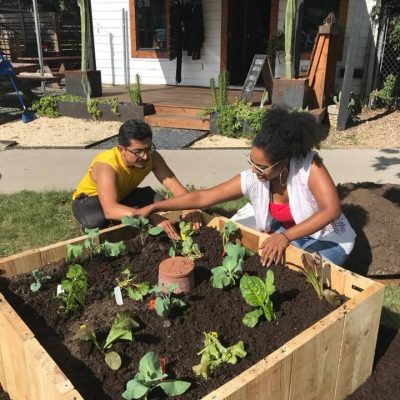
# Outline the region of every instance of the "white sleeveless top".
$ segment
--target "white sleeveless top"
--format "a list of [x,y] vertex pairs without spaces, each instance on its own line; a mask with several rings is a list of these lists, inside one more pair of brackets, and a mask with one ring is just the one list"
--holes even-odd
[[[290,160],[290,169],[287,184],[289,202],[292,215],[296,224],[300,223],[308,218],[315,213],[319,209],[318,204],[308,186],[308,178],[312,161],[317,152],[311,151],[305,158],[293,159]],[[243,195],[249,199],[254,209],[256,225],[256,229],[262,231],[269,232],[272,218],[268,211],[269,207],[270,196],[269,189],[270,185],[269,181],[262,182],[258,180],[256,174],[249,169],[241,172],[241,188]],[[337,219],[330,223],[322,229],[310,235],[313,239],[329,241],[339,244],[348,255],[352,251],[356,235],[349,223],[346,217],[342,213]]]

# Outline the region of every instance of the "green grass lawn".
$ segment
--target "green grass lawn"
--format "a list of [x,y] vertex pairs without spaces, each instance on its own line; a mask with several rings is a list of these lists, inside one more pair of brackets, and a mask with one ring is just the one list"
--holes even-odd
[[[71,212],[71,193],[66,191],[57,191],[39,192],[24,191],[10,195],[0,194],[0,258],[26,250],[51,244],[81,235],[82,233]],[[384,305],[381,322],[400,330],[400,287],[386,286]],[[245,199],[220,204],[206,210],[210,213],[216,213],[227,217],[231,216],[246,203]]]

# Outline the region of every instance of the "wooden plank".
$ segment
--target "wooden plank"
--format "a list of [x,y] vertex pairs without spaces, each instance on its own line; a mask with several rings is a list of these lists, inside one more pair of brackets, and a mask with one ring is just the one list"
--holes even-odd
[[338,377],[336,387],[335,399],[342,399],[352,392],[367,379],[372,370],[380,318],[383,301],[384,291],[384,285],[374,283],[361,293],[355,297],[346,302],[347,310],[344,327],[341,352],[338,369]]
[[227,52],[228,44],[227,46],[228,40],[228,26],[229,0],[222,0],[221,3],[221,37],[220,60],[220,71],[227,71]]
[[314,81],[316,72],[321,55],[323,46],[323,41],[321,36],[318,36],[318,40],[316,45],[316,49],[314,55],[314,56],[310,61],[310,67],[308,77],[310,87],[311,85],[312,87]]
[[6,277],[10,277],[28,272],[35,268],[38,268],[42,266],[40,251],[39,249],[33,249],[14,255],[3,258],[0,261],[0,273]]

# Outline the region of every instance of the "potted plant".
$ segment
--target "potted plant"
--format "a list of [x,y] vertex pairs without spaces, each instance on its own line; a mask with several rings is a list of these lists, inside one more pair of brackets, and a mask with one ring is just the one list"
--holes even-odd
[[88,70],[88,50],[89,34],[91,27],[89,8],[89,0],[76,0],[80,9],[81,31],[81,70],[75,71],[65,71],[65,78],[66,92],[70,94],[88,98],[89,99],[92,97],[102,97],[101,74],[101,70]]
[[[341,98],[341,91],[336,95],[334,95],[332,99],[334,103],[328,106],[327,109],[329,119],[329,123],[331,127],[335,127],[336,129],[339,111],[339,107]],[[353,97],[353,93],[351,92],[350,96],[350,100],[348,106],[348,111],[349,109],[347,122],[351,119],[352,119],[355,114],[355,101]]]

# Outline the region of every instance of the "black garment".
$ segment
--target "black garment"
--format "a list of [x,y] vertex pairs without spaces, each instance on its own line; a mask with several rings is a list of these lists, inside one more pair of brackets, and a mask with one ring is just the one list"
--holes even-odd
[[204,39],[204,32],[202,8],[202,0],[171,0],[170,5],[170,60],[177,59],[176,74],[176,82],[180,84],[181,80],[182,53],[185,49],[194,61],[201,58],[200,52]]
[[[99,228],[101,229],[109,226],[112,221],[106,219],[98,196],[88,196],[85,194],[80,194],[72,203],[72,210],[75,217],[82,226],[84,228]],[[131,207],[140,208],[148,205],[154,203],[154,197],[156,193],[150,186],[140,188],[136,188],[128,194],[126,198],[121,201],[121,204]]]

